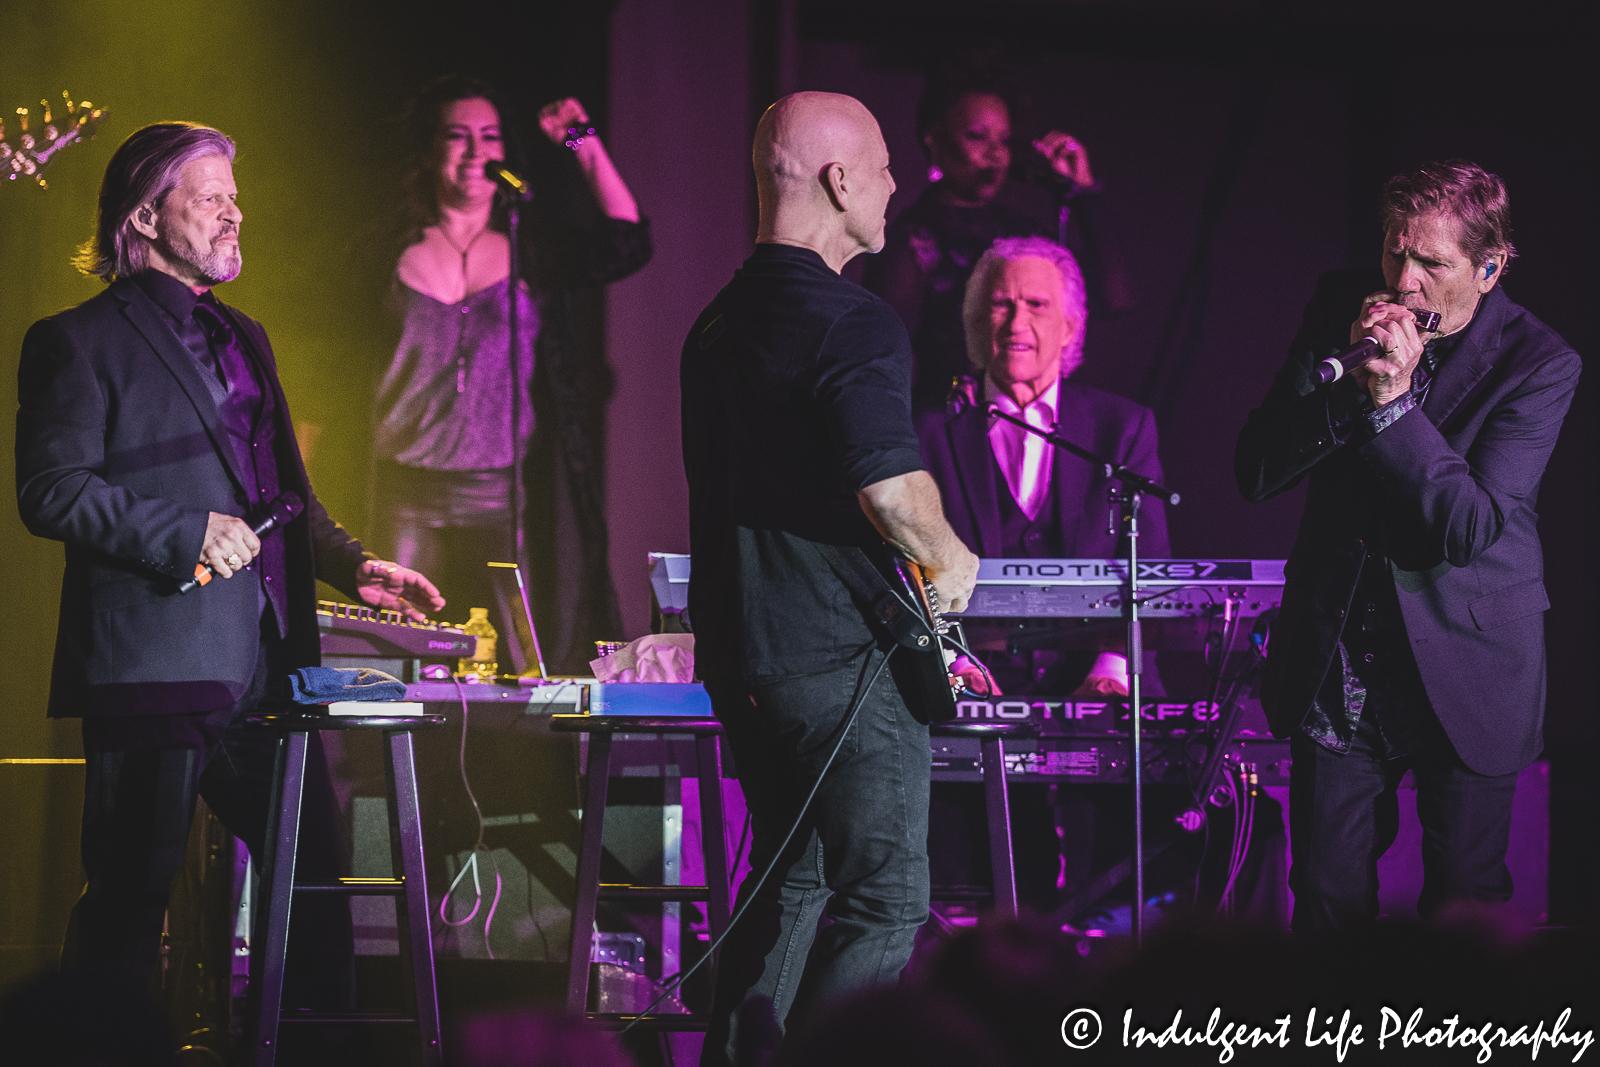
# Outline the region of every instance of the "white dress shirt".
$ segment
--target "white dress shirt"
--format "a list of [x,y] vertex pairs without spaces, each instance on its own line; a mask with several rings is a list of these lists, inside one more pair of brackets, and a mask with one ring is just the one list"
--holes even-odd
[[[1013,498],[1030,522],[1036,519],[1050,494],[1055,447],[1041,437],[1005,420],[991,416],[988,437],[991,449]],[[1056,380],[1023,409],[986,374],[984,381],[984,400],[1040,429],[1053,430],[1057,423],[1060,379]],[[1121,652],[1101,651],[1087,677],[1115,679],[1127,691],[1127,660]]]
[[[1030,522],[1036,519],[1050,493],[1054,447],[1042,438],[1008,421],[991,416],[988,437],[991,449],[1013,498]],[[1029,425],[1051,431],[1056,426],[1060,380],[1056,380],[1023,409],[985,374],[985,400],[1011,415],[1022,417]]]

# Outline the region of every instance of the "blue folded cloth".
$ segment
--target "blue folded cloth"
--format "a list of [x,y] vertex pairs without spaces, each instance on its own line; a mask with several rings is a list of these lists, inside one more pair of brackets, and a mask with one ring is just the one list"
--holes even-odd
[[347,668],[307,667],[295,670],[289,677],[292,699],[297,704],[323,704],[339,701],[390,701],[403,700],[406,695],[406,685],[387,673],[369,668]]

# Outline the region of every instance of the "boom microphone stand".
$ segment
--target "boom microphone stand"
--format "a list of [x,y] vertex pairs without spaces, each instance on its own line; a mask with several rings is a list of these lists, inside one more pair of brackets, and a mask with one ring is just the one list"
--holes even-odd
[[519,309],[521,289],[519,258],[519,227],[521,206],[532,200],[533,193],[525,182],[512,183],[501,178],[498,193],[508,208],[507,233],[509,244],[509,296],[507,318],[509,339],[510,399],[512,470],[509,498],[514,560],[519,566],[523,560],[524,534],[522,523],[522,444],[519,438],[520,412],[523,401],[522,392]]
[[1049,430],[1040,429],[994,405],[987,405],[987,415],[1013,423],[1047,441],[1056,448],[1103,469],[1105,476],[1115,482],[1108,497],[1119,509],[1110,516],[1110,533],[1116,535],[1119,526],[1128,543],[1127,568],[1123,614],[1127,624],[1127,648],[1130,712],[1131,769],[1134,804],[1134,844],[1133,861],[1134,899],[1131,913],[1132,933],[1136,945],[1143,943],[1144,866],[1141,717],[1142,632],[1137,595],[1138,583],[1138,515],[1143,495],[1148,492],[1176,507],[1181,495],[1124,466],[1105,459]]

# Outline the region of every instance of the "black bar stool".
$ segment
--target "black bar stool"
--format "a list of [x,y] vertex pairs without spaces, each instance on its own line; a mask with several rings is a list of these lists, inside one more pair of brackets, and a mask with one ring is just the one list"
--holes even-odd
[[977,738],[980,742],[986,821],[989,844],[992,890],[987,892],[934,887],[932,893],[934,900],[963,900],[990,899],[995,911],[1004,916],[1014,918],[1018,910],[1007,784],[1006,780],[1004,743],[1007,738],[1017,739],[1035,736],[1036,731],[1032,724],[1024,722],[953,722],[931,726],[930,733],[935,738]]
[[[278,1030],[282,1023],[414,1023],[418,1028],[422,1065],[436,1067],[442,1064],[439,1012],[429,920],[420,813],[411,732],[444,725],[445,715],[383,715],[377,702],[372,715],[332,715],[318,711],[252,716],[249,725],[280,733],[263,876],[267,909],[265,942],[262,949],[253,1061],[256,1067],[273,1067],[278,1050]],[[409,949],[401,953],[409,1012],[281,1013],[285,962],[293,899],[296,894],[385,895],[400,898],[402,905],[396,908],[401,943]],[[402,877],[383,879],[343,879],[329,883],[295,883],[295,869],[310,731],[331,729],[382,729],[388,753],[386,772],[392,863]]]
[[[632,1021],[633,1017],[587,1011],[592,935],[599,900],[706,903],[710,939],[714,943],[727,927],[730,896],[718,738],[723,729],[715,719],[656,716],[554,714],[549,720],[553,730],[589,734],[580,849],[577,862],[567,1005],[569,1014],[584,1016],[600,1024],[613,1026]],[[691,734],[695,738],[702,844],[706,884],[697,886],[647,886],[600,884],[602,845],[614,734],[621,732]],[[672,1013],[644,1017],[639,1028],[662,1030],[705,1030],[705,1018]]]

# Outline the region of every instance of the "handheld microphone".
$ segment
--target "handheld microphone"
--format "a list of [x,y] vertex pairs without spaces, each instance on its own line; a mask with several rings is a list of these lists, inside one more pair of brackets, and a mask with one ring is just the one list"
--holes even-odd
[[483,170],[486,177],[493,181],[504,191],[517,200],[528,201],[532,199],[533,193],[531,188],[523,177],[505,166],[502,160],[489,159],[485,161]]
[[[1319,384],[1329,384],[1381,354],[1382,348],[1376,339],[1369,336],[1323,360],[1315,369]],[[1426,331],[1436,330],[1440,321],[1440,313],[1419,309],[1410,309],[1419,330]]]
[[1041,186],[1060,191],[1063,197],[1070,199],[1081,189],[1074,179],[1059,172],[1050,158],[1031,143],[1018,149],[1014,154],[1010,175],[1015,180],[1030,181]]
[[[285,491],[273,500],[268,507],[266,516],[251,529],[257,537],[264,537],[278,527],[291,521],[300,514],[304,506],[300,497],[292,491]],[[215,573],[211,564],[196,564],[194,576],[179,585],[178,592],[184,594],[211,581]]]

